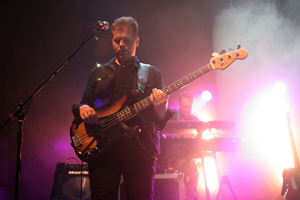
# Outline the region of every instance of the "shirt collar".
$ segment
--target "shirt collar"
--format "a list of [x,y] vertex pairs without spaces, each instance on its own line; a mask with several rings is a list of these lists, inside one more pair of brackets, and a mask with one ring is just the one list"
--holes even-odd
[[[105,65],[110,67],[114,69],[113,63],[115,62],[116,57],[115,57],[112,59],[107,63]],[[141,69],[140,62],[137,56],[135,56],[135,61],[134,66],[135,66],[139,69]]]

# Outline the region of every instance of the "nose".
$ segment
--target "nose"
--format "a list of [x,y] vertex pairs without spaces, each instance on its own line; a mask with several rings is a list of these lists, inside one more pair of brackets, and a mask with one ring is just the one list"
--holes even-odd
[[119,44],[120,46],[124,46],[124,44],[125,44],[123,40],[120,40]]

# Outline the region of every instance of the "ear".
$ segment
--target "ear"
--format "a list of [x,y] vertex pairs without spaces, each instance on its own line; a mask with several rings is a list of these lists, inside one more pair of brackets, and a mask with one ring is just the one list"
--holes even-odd
[[136,47],[140,46],[139,45],[139,40],[140,38],[138,36],[135,42],[136,42]]

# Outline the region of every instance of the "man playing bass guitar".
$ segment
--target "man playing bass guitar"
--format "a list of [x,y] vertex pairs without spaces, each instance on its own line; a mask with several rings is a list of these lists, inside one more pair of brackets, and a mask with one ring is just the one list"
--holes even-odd
[[[115,134],[117,139],[112,142],[109,138],[109,147],[99,156],[95,156],[88,161],[90,183],[92,200],[107,200],[112,199],[117,200],[121,174],[123,177],[127,198],[131,200],[152,200],[154,195],[154,183],[156,160],[160,149],[159,138],[159,132],[175,112],[167,108],[167,97],[162,91],[163,85],[163,81],[159,70],[151,65],[141,63],[136,56],[136,48],[139,46],[138,27],[136,20],[131,17],[122,17],[115,20],[112,26],[112,44],[115,56],[111,61],[93,69],[88,80],[87,84],[80,103],[73,105],[72,110],[75,118],[73,123],[83,121],[86,128],[89,127],[92,131],[96,130],[96,126],[100,123],[99,116],[101,115],[105,116],[118,111],[118,105],[123,104],[119,107],[124,107],[131,100],[130,96],[138,96],[137,99],[148,97],[153,105],[137,114],[127,121],[125,126],[115,129],[111,127],[111,134]],[[130,126],[137,127],[134,132],[140,132],[137,134],[130,134],[130,137],[123,133],[128,130]],[[93,142],[85,148],[92,148],[94,140],[98,142],[105,134],[95,134]],[[131,95],[132,91],[138,91],[139,95]],[[78,127],[74,125],[75,129]]]

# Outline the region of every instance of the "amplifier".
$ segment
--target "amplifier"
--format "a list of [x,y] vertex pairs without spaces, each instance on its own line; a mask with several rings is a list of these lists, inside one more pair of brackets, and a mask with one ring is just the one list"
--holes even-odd
[[154,197],[154,200],[182,200],[184,199],[183,182],[183,174],[181,173],[169,173],[165,174],[156,174],[155,177]]
[[88,167],[85,163],[85,165],[75,164],[71,164],[63,163],[59,162],[58,164],[57,162],[56,168],[52,190],[51,196],[51,200],[76,200],[80,199],[85,200],[91,200],[91,196],[89,180],[88,173]]
[[[166,174],[156,174],[155,177],[154,196],[153,200],[184,200],[183,179],[183,175],[181,172],[180,174],[176,173],[168,173]],[[120,189],[119,199],[122,200],[127,200],[125,192],[124,186],[121,182]]]

